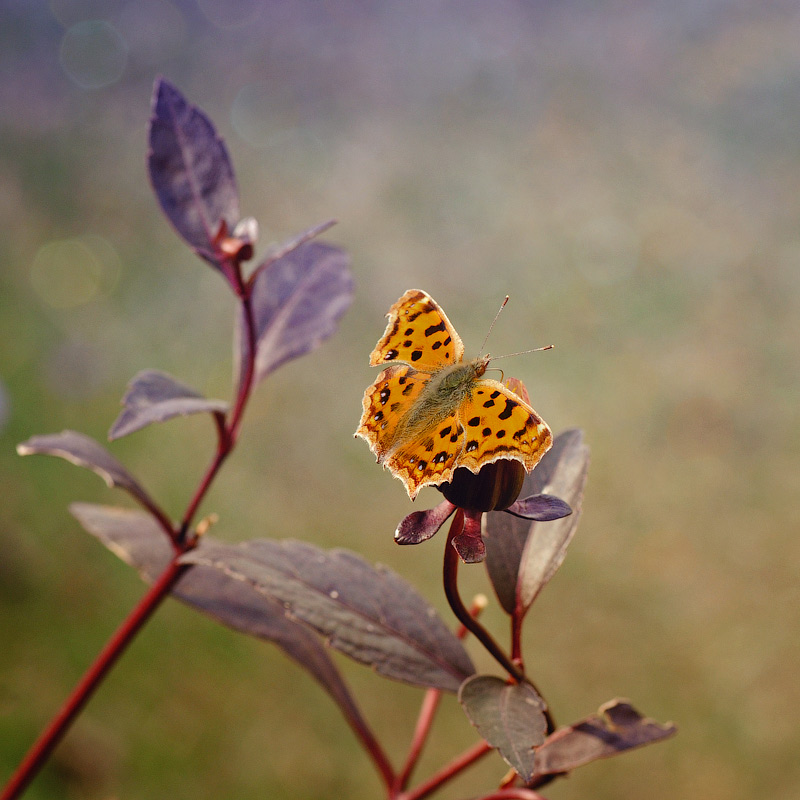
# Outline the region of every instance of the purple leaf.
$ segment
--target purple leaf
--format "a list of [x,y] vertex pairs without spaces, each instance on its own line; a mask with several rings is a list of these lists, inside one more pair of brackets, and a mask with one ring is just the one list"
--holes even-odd
[[559,729],[549,736],[535,754],[534,773],[540,775],[564,773],[594,760],[614,756],[627,750],[662,740],[675,734],[678,730],[673,723],[661,724],[644,717],[625,700],[617,699],[602,705],[598,713],[570,726]]
[[464,682],[459,691],[459,699],[469,719],[481,735],[525,781],[530,781],[534,774],[535,752],[533,748],[541,744],[545,739],[547,724],[544,712],[545,704],[533,687],[528,684],[509,684],[496,676],[476,675]]
[[[187,571],[172,591],[173,596],[233,629],[276,644],[289,656],[310,672],[337,703],[352,725],[366,727],[356,705],[324,646],[314,632],[286,617],[283,608],[252,588],[249,584],[236,580],[213,568],[198,566]],[[113,553],[138,570],[144,580],[153,583],[175,556],[174,549],[160,527],[145,513],[133,510],[75,502],[69,507],[72,513],[85,529],[103,542]],[[197,550],[215,546],[212,539],[202,539]]]
[[434,610],[409,584],[385,567],[373,567],[356,554],[342,550],[325,551],[302,542],[258,539],[232,546],[221,545],[187,553],[182,561],[216,567],[229,575],[249,583],[257,590],[282,605],[291,617],[305,622],[327,638],[330,645],[361,663],[369,664],[381,675],[415,685],[453,691],[475,670],[461,643],[440,619]]
[[572,509],[572,515],[549,522],[531,522],[500,511],[484,515],[484,537],[487,549],[486,565],[495,591],[502,606],[508,614],[514,614],[519,602],[519,610],[525,613],[538,593],[560,566],[580,518],[582,497],[588,469],[588,448],[583,442],[582,431],[573,429],[562,432],[555,439],[553,446],[533,471],[525,478],[522,495],[552,494],[564,500]]
[[225,146],[209,118],[195,106],[190,105],[178,89],[164,79],[159,79],[154,86],[149,134],[148,168],[153,187],[164,212],[176,230],[198,253],[214,264],[213,244],[222,222],[231,231],[240,219],[239,199],[232,165]]
[[74,431],[66,430],[57,434],[35,436],[17,446],[18,455],[44,454],[61,457],[76,465],[90,469],[101,477],[109,487],[116,487],[125,490],[148,509],[156,509],[154,502],[143,488],[123,466],[103,447],[86,435]]
[[529,496],[514,503],[503,511],[525,519],[539,521],[551,521],[568,516],[572,513],[571,507],[560,498],[545,494],[538,494]]
[[164,421],[173,417],[206,412],[224,414],[227,410],[228,404],[219,400],[208,400],[194,390],[167,374],[156,370],[145,370],[134,376],[122,401],[124,408],[109,431],[109,439],[113,440],[137,431],[151,423]]
[[427,510],[413,512],[405,517],[398,526],[394,535],[395,542],[401,545],[418,544],[432,537],[440,528],[455,510],[455,506],[447,501],[444,501],[435,507]]
[[[255,380],[260,381],[285,362],[309,352],[334,333],[338,321],[352,301],[353,281],[348,265],[349,257],[340,249],[322,242],[310,241],[300,245],[258,271],[253,285],[252,305],[255,322],[257,347],[256,351]],[[245,362],[247,352],[242,317],[240,313],[237,340],[237,356],[239,365]]]

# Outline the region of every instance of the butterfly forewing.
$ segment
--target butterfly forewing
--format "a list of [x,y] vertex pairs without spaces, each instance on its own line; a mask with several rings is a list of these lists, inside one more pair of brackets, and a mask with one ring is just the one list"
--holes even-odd
[[421,371],[434,372],[445,366],[460,361],[463,356],[463,345],[457,333],[441,308],[428,294],[420,290],[409,290],[390,308],[386,330],[370,356],[370,364],[374,366],[391,362],[404,362]]

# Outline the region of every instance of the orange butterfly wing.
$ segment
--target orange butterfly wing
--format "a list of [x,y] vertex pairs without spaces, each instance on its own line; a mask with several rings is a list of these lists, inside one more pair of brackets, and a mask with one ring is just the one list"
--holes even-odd
[[552,435],[548,426],[527,402],[501,383],[490,379],[481,379],[476,382],[472,396],[463,402],[458,412],[458,418],[466,430],[466,440],[463,452],[458,459],[456,466],[463,466],[475,473],[484,465],[502,458],[511,458],[521,461],[527,471],[531,470],[552,445]]
[[391,307],[387,315],[389,319],[385,332],[370,356],[370,365],[374,366],[394,362],[407,363],[416,370],[429,373],[434,372],[446,365],[458,362],[463,358],[463,343],[442,309],[426,292],[419,290],[409,290]]
[[[504,458],[517,459],[529,472],[552,445],[552,435],[548,427],[527,402],[499,382],[478,377],[484,370],[470,372],[469,367],[485,366],[485,361],[464,362],[462,372],[463,343],[441,308],[428,294],[420,290],[409,290],[390,308],[386,330],[370,356],[370,365],[390,364],[366,391],[363,400],[363,413],[356,435],[365,439],[379,462],[403,482],[412,500],[423,486],[451,481],[454,470],[462,466],[476,473],[485,464]],[[448,408],[446,400],[433,397],[436,391],[425,394],[426,385],[446,375],[452,379],[455,370],[460,376],[456,382],[465,400]],[[419,416],[422,409],[431,416]]]
[[381,372],[376,381],[365,392],[362,403],[363,412],[360,424],[355,435],[364,438],[368,443],[377,460],[382,463],[394,444],[401,428],[400,424],[407,411],[411,408],[430,378],[427,374],[418,372],[407,365],[397,364],[389,367]]

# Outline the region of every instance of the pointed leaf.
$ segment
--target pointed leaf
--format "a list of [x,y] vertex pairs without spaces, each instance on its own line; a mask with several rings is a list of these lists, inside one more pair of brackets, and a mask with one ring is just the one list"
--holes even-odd
[[328,638],[329,645],[362,663],[369,664],[381,675],[415,685],[454,691],[474,669],[461,643],[438,616],[435,611],[409,584],[385,567],[373,567],[356,554],[342,550],[325,551],[302,542],[258,539],[232,546],[204,547],[183,556],[184,562],[213,566],[236,578],[248,582],[259,591],[281,604],[291,616],[309,625]]
[[551,521],[568,516],[572,513],[571,507],[560,498],[546,494],[537,494],[518,500],[503,511],[525,519],[540,521]]
[[531,522],[500,511],[484,515],[484,537],[487,549],[486,565],[495,591],[502,606],[507,613],[513,614],[519,598],[521,611],[526,611],[541,589],[553,575],[562,561],[580,518],[582,497],[588,469],[588,450],[580,430],[572,429],[561,433],[556,437],[552,448],[525,480],[521,496],[549,494],[562,499],[572,508],[572,515],[549,522]]
[[17,446],[18,455],[43,454],[57,456],[65,459],[76,465],[90,469],[101,477],[109,487],[121,488],[128,492],[148,509],[155,509],[154,502],[143,488],[123,466],[103,447],[86,435],[74,431],[66,430],[56,434],[35,436]]
[[114,440],[139,430],[152,423],[165,421],[173,417],[205,412],[223,414],[227,411],[228,404],[220,400],[208,400],[191,388],[181,383],[168,374],[155,370],[145,370],[134,376],[122,401],[124,408],[109,431],[109,439]]
[[[302,244],[258,271],[253,285],[252,305],[256,328],[256,381],[260,381],[285,362],[309,352],[334,333],[338,321],[352,301],[353,281],[348,265],[350,259],[341,249],[321,242],[311,241]],[[245,363],[246,338],[243,333],[243,322],[240,314],[237,339],[237,364]]]
[[544,712],[545,704],[533,687],[528,684],[509,684],[496,676],[476,675],[464,682],[459,691],[459,699],[469,719],[484,739],[499,752],[503,759],[528,782],[534,774],[535,753],[533,749],[544,741],[547,724]]
[[148,165],[151,182],[164,212],[177,231],[191,246],[213,264],[213,242],[222,222],[231,231],[239,220],[239,199],[232,166],[225,145],[208,117],[196,107],[189,104],[180,91],[166,80],[160,79],[155,83],[152,104],[152,115],[150,120]]
[[661,724],[643,717],[627,700],[615,699],[601,706],[598,713],[570,726],[559,729],[549,736],[541,747],[536,750],[534,770],[536,776],[568,772],[577,767],[597,759],[610,757],[630,749],[659,741],[675,734],[678,730],[673,723]]
[[[197,566],[187,571],[172,591],[173,596],[233,629],[276,644],[290,657],[307,670],[333,698],[352,725],[366,727],[361,715],[329,654],[317,635],[304,626],[287,618],[282,607],[255,590],[248,584],[210,567]],[[84,503],[73,503],[69,510],[87,531],[98,538],[117,556],[138,570],[144,580],[152,582],[159,576],[174,557],[173,547],[161,529],[148,514],[139,511]],[[202,539],[197,549],[216,545],[211,539]]]

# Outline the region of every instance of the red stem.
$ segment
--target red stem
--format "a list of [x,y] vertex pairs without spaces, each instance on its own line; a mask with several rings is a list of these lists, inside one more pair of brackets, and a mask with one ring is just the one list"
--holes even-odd
[[480,800],[544,800],[543,796],[529,789],[521,787],[511,787],[509,788],[504,788],[485,796]]
[[173,561],[133,610],[107,643],[60,710],[30,749],[0,796],[0,800],[12,800],[19,797],[37,773],[66,732],[72,722],[137,633],[168,594],[178,579],[188,567]]
[[413,790],[396,796],[398,800],[420,800],[432,793],[459,773],[477,761],[493,749],[485,742],[480,742],[453,760],[425,782]]
[[468,631],[472,633],[507,672],[518,682],[524,682],[526,679],[523,673],[512,662],[495,641],[489,632],[472,616],[464,605],[458,592],[457,581],[458,568],[460,559],[452,543],[453,538],[462,532],[464,516],[462,510],[458,509],[451,524],[445,549],[443,571],[443,582],[445,594],[451,608],[458,619]]
[[227,422],[217,417],[218,433],[217,451],[188,506],[181,522],[181,536],[185,536],[198,508],[220,468],[236,444],[245,408],[253,386],[255,371],[256,331],[251,299],[251,288],[243,282],[237,263],[236,275],[238,284],[236,288],[241,304],[245,325],[246,343],[244,349],[246,356],[243,366],[244,371],[240,378],[236,399],[233,410]]
[[[99,685],[144,624],[168,594],[188,566],[177,563],[177,556],[194,546],[194,542],[187,542],[185,537],[194,516],[221,466],[234,447],[246,404],[253,386],[255,371],[256,335],[249,288],[243,283],[239,263],[231,260],[230,264],[235,280],[235,288],[242,305],[246,331],[246,356],[243,374],[239,384],[235,405],[228,422],[215,415],[218,432],[217,451],[188,506],[182,520],[177,539],[168,518],[156,507],[146,506],[161,526],[171,537],[176,550],[176,559],[170,564],[113,635],[67,699],[62,708],[31,747],[0,796],[0,800],[12,800],[20,795],[33,779]],[[385,770],[385,766],[377,758],[379,769]]]
[[396,793],[404,790],[417,763],[429,733],[441,699],[441,691],[436,689],[428,689],[424,697],[405,764],[395,781],[393,791]]

